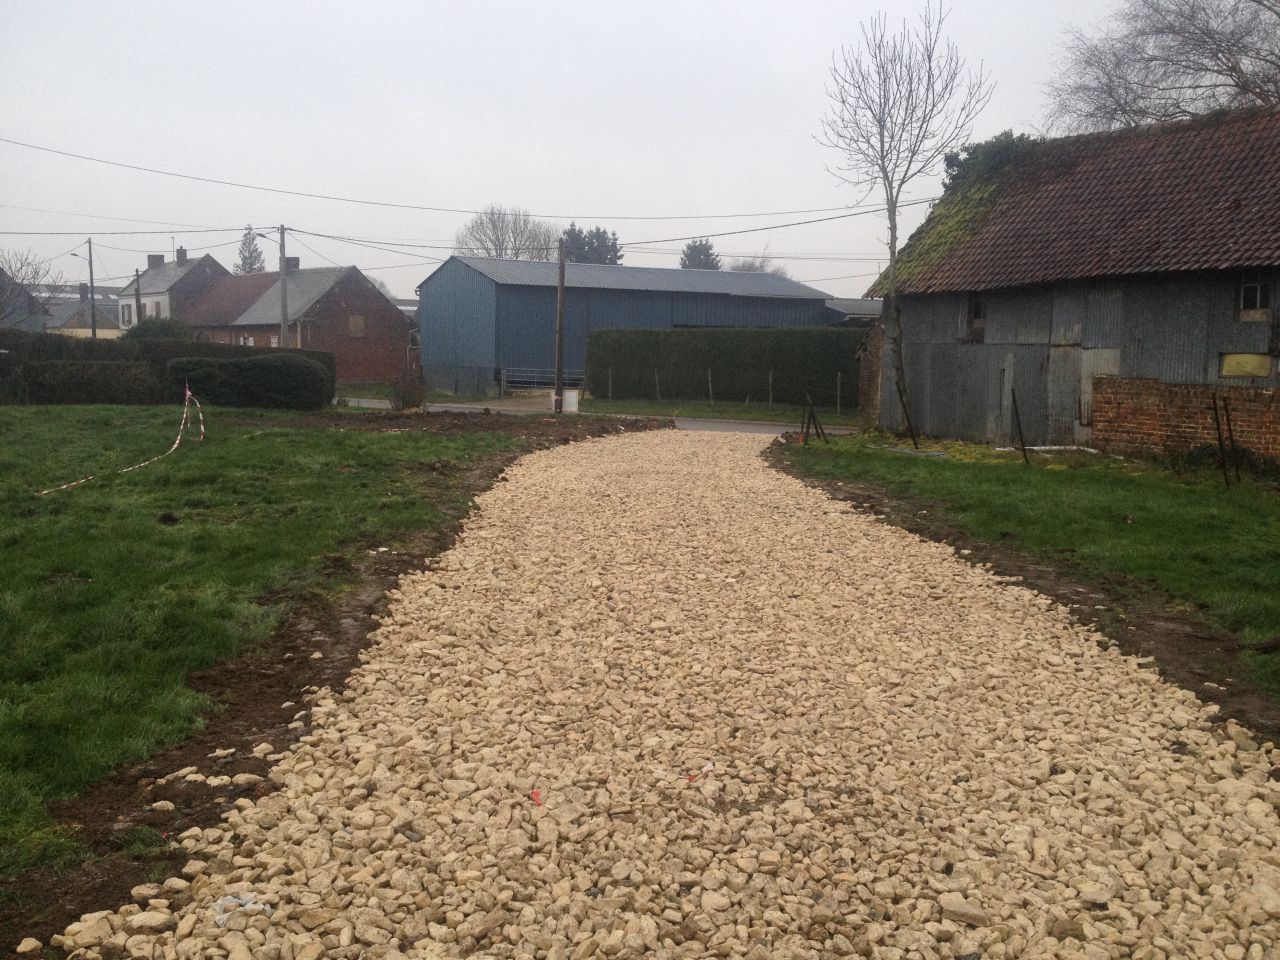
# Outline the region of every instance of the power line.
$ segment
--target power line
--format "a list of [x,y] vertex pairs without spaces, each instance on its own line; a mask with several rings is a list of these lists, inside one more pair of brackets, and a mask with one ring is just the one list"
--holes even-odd
[[[0,142],[46,153],[135,171],[211,184],[292,196],[379,207],[457,214],[478,214],[487,212],[482,210],[410,204],[331,195],[272,187],[169,171],[79,154],[8,138],[0,137]],[[528,214],[540,218],[578,220],[608,220],[651,221],[728,219],[807,214],[852,210],[858,207],[839,206],[837,207],[743,213],[657,216],[611,215]]]
[[164,235],[168,236],[192,234],[226,232],[243,232],[243,226],[237,227],[166,230],[110,230],[40,231],[4,230],[0,231],[0,235],[17,236],[79,236],[90,233],[96,236],[103,235],[113,236],[134,235]]
[[83,217],[90,219],[107,220],[121,222],[139,223],[185,227],[202,227],[206,225],[187,224],[169,221],[153,220],[119,217],[87,213],[55,210],[23,206],[5,203],[0,203],[0,208],[52,214],[58,215]]
[[424,262],[444,263],[442,258],[426,256],[384,246],[373,244],[342,236],[324,234],[290,228],[288,232],[295,235],[300,233],[308,236],[317,237],[348,243],[363,247],[406,256],[415,256]]
[[333,265],[339,267],[344,266],[331,258],[319,252],[304,241],[297,235],[297,231],[286,231],[292,234],[297,242],[307,250],[319,257],[327,261]]
[[796,281],[803,283],[814,283],[831,281],[849,279],[859,279],[879,276],[880,272],[871,273],[820,278]]
[[[795,226],[806,225],[850,218],[885,211],[886,207],[881,206],[840,215],[739,230],[661,239],[620,243],[619,247],[627,247],[663,243],[678,242],[754,233]],[[899,208],[934,202],[938,198],[934,197],[900,203]]]

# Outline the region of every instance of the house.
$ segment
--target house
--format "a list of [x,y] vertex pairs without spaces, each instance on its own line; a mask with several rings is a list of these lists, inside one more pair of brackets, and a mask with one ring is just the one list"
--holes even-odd
[[830,315],[829,325],[862,329],[868,328],[882,316],[883,300],[876,298],[829,298],[826,303]]
[[[954,181],[901,252],[898,268],[907,407],[915,429],[925,434],[1004,444],[1014,441],[1019,422],[1027,444],[1095,445],[1111,449],[1179,449],[1214,442],[1213,404],[1219,396],[1235,407],[1235,432],[1258,449],[1280,455],[1279,329],[1276,312],[1280,265],[1280,112],[1258,111],[1208,117],[1186,122],[1028,143]],[[906,428],[889,347],[880,329],[863,370],[864,412],[890,431]]]
[[93,301],[91,305],[89,285],[85,283],[38,285],[32,288],[38,297],[45,301],[49,314],[46,324],[46,332],[68,336],[85,338],[94,336],[94,328],[99,339],[114,339],[120,336],[118,303],[120,287],[95,286]]
[[[353,266],[301,269],[296,258],[287,259],[285,298],[288,314],[288,346],[328,352],[335,355],[337,378],[339,382],[388,381],[417,372],[417,356],[410,346],[408,322],[396,305],[377,289],[361,271]],[[279,272],[237,276],[224,273],[210,281],[192,301],[180,309],[177,318],[198,329],[197,338],[258,347],[279,347],[281,326],[281,289]]]
[[25,287],[0,269],[0,329],[14,329],[39,333],[45,332],[49,314],[45,305]]
[[124,287],[119,296],[119,328],[123,331],[133,327],[143,317],[136,315],[140,289],[142,316],[156,318],[180,318],[183,312],[214,279],[231,275],[209,254],[192,260],[184,247],[177,247],[175,260],[167,263],[163,254],[148,255],[146,270]]
[[[460,393],[484,396],[506,381],[548,385],[554,377],[558,263],[451,256],[418,286],[422,369],[430,385]],[[564,366],[570,383],[582,377],[588,332],[599,329],[624,328],[821,326],[829,322],[825,293],[772,273],[693,270],[571,263],[566,264]]]

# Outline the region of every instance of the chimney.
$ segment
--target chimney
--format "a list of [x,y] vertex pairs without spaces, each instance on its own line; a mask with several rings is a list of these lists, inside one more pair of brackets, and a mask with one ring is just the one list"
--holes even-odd
[[147,258],[147,268],[149,269],[161,266],[165,263],[165,258],[163,254],[149,254]]
[[81,303],[87,302],[89,295],[89,288],[87,283],[79,283],[79,299]]
[[286,272],[297,272],[300,268],[300,258],[296,256],[286,256],[285,258]]
[[185,247],[179,246],[176,251],[176,262],[179,264],[183,264],[187,262],[187,252]]

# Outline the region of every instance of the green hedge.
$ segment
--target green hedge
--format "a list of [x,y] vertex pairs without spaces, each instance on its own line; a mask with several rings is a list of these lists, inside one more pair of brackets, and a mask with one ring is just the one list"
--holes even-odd
[[801,404],[807,392],[817,405],[835,407],[838,382],[841,407],[855,408],[858,396],[858,364],[854,354],[865,332],[841,328],[701,328],[664,330],[601,330],[589,334],[586,358],[586,387],[593,397],[614,399],[752,401]]
[[99,361],[34,361],[22,365],[21,397],[28,403],[41,404],[152,404],[165,402],[164,390],[151,374],[150,365],[141,362]]
[[166,380],[180,394],[185,382],[201,402],[215,405],[299,409],[318,409],[330,402],[326,388],[327,372],[321,364],[305,357],[283,353],[238,359],[178,358],[168,362]]
[[141,363],[147,366],[158,400],[122,401],[145,403],[164,402],[173,399],[171,383],[166,379],[166,366],[172,360],[180,358],[230,359],[273,356],[290,356],[303,357],[320,364],[325,372],[325,400],[331,403],[336,391],[336,362],[332,353],[314,351],[267,349],[207,342],[140,338],[102,339],[76,338],[53,334],[35,334],[13,330],[0,330],[0,402],[118,402],[105,400],[33,400],[27,394],[25,367],[33,363],[59,361],[76,363],[97,362]]

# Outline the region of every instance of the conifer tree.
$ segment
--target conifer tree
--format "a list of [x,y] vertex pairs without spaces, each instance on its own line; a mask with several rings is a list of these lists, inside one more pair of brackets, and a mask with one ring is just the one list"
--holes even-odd
[[265,259],[257,243],[256,235],[251,225],[247,225],[245,229],[238,251],[238,259],[233,272],[237,275],[257,274],[265,272]]

